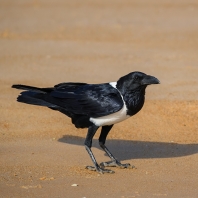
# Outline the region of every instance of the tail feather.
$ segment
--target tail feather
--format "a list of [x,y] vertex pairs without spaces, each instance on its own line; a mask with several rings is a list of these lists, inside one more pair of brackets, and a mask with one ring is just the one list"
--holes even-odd
[[20,102],[33,105],[42,106],[47,107],[54,110],[57,110],[72,118],[74,115],[70,112],[66,110],[68,109],[62,108],[63,107],[51,103],[46,101],[46,96],[49,95],[50,92],[53,91],[54,88],[40,88],[31,86],[16,84],[11,86],[13,87],[12,88],[20,89],[22,90],[26,90],[26,91],[21,92],[19,96],[17,97],[17,101]]
[[23,90],[27,90],[34,91],[38,93],[47,93],[53,91],[53,88],[41,88],[25,85],[15,84],[11,86],[13,87],[12,88],[20,89]]
[[41,92],[41,94],[30,91],[23,91],[25,92],[21,92],[17,99],[18,102],[26,103],[29,104],[43,106],[52,108],[56,108],[57,106],[48,102],[45,101],[39,98],[39,95],[43,94]]

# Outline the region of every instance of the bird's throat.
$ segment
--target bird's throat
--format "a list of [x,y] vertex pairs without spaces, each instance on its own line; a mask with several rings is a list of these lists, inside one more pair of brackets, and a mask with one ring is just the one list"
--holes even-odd
[[141,87],[134,90],[131,90],[127,91],[123,94],[123,98],[126,104],[128,111],[127,109],[127,114],[131,116],[136,114],[136,113],[140,111],[143,106],[145,98],[145,87]]

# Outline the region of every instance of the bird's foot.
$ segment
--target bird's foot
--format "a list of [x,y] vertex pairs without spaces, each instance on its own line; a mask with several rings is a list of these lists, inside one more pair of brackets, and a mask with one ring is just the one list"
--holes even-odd
[[126,168],[131,168],[131,169],[135,168],[135,166],[128,164],[130,163],[123,164],[116,160],[111,160],[113,161],[104,162],[100,163],[100,166],[103,167],[118,167],[123,169]]
[[108,173],[112,173],[110,174],[114,173],[115,173],[115,172],[109,169],[105,169],[100,167],[101,166],[94,167],[96,166],[86,166],[86,169],[93,171],[95,171],[101,174]]

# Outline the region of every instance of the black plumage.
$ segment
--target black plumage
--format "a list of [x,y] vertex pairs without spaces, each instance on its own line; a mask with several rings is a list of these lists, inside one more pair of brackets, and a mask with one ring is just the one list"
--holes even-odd
[[[44,106],[54,110],[57,110],[71,118],[73,124],[78,128],[88,128],[88,132],[85,141],[85,146],[94,164],[94,167],[88,167],[89,169],[97,171],[101,173],[108,172],[112,173],[114,171],[104,169],[104,166],[117,166],[125,168],[129,167],[129,164],[122,164],[118,161],[115,158],[110,152],[105,145],[105,141],[108,134],[114,124],[124,120],[140,111],[144,103],[145,90],[147,85],[160,83],[158,79],[152,76],[147,75],[141,72],[133,72],[120,78],[117,82],[100,84],[73,83],[61,83],[49,88],[41,88],[24,85],[12,85],[13,88],[25,90],[18,95],[17,101],[29,104]],[[91,150],[92,142],[93,137],[100,126],[102,126],[101,134],[99,138],[99,143],[102,148],[108,155],[111,158],[110,162],[101,163],[99,167]]]

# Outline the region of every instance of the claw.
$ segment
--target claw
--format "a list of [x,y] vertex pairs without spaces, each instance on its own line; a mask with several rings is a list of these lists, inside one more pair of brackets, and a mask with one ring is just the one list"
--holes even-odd
[[86,166],[86,169],[93,171],[96,171],[101,174],[108,173],[113,174],[111,173],[115,173],[115,172],[109,169],[105,169],[98,166],[97,168],[93,166]]
[[100,166],[103,167],[118,167],[123,169],[126,168],[133,168],[131,169],[135,168],[135,166],[128,164],[130,163],[122,164],[118,161],[117,160],[113,160],[113,161],[104,162],[100,163]]
[[93,166],[86,166],[85,168],[92,171],[96,171],[96,168]]

